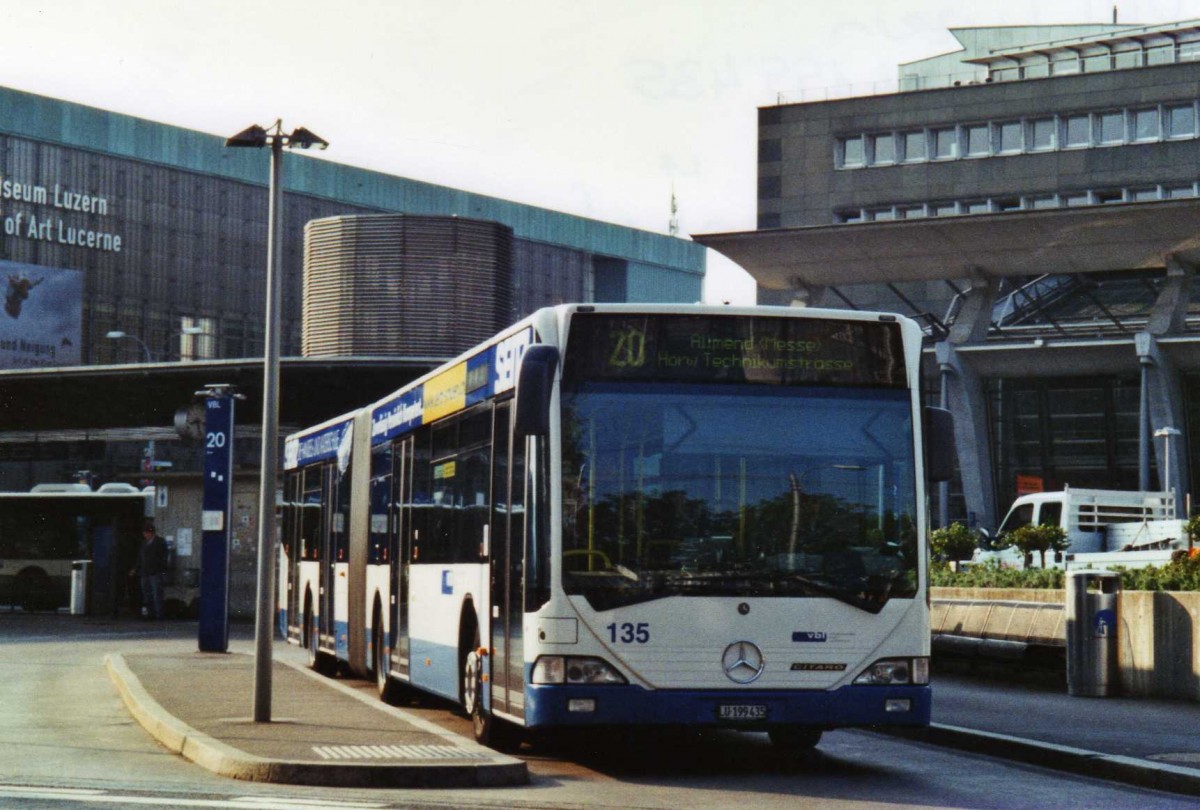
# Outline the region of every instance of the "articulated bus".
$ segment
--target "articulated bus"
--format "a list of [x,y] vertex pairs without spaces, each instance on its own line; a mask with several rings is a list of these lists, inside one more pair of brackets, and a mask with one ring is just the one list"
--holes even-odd
[[826,728],[930,722],[926,482],[950,475],[948,414],[919,405],[920,328],[899,315],[794,308],[598,305],[545,308],[379,402],[287,437],[284,455],[285,485],[278,611],[281,628],[321,671],[346,670],[375,679],[385,701],[417,689],[457,701],[473,721],[477,740],[499,746],[541,729],[601,726],[724,726],[766,732],[781,747],[812,747]]

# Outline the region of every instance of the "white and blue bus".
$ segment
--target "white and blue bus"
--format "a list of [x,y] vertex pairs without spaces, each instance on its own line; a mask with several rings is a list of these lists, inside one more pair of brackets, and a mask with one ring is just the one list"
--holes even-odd
[[826,729],[850,726],[928,724],[930,718],[927,481],[949,477],[948,414],[919,405],[920,328],[896,315],[790,308],[595,304],[546,308],[373,405],[287,437],[285,448],[285,501],[279,613],[289,640],[305,646],[315,669],[342,669],[375,678],[385,700],[415,688],[461,702],[482,742],[510,742],[519,730],[596,726],[723,726],[764,731],[781,747],[811,747]]

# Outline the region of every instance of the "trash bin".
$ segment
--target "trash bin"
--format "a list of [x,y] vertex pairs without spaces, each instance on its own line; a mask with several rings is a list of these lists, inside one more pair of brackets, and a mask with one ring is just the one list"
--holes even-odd
[[1075,696],[1103,697],[1116,694],[1119,681],[1118,658],[1118,631],[1119,625],[1120,575],[1114,571],[1068,571],[1066,578],[1066,652],[1068,694]]
[[91,560],[77,560],[72,562],[70,602],[70,615],[83,615],[87,613],[88,589]]

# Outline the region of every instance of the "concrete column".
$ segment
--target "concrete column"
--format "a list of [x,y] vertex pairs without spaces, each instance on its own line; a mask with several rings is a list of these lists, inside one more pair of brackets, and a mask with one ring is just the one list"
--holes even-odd
[[1140,362],[1139,432],[1139,490],[1148,492],[1151,488],[1150,477],[1150,463],[1153,429],[1151,425],[1150,406],[1150,371],[1151,361],[1146,357],[1141,357]]
[[988,416],[982,380],[966,359],[959,354],[954,344],[947,340],[935,345],[936,358],[942,373],[944,402],[955,418],[955,442],[968,516],[973,519],[975,525],[994,531],[997,523],[992,450],[989,443]]
[[821,307],[827,290],[826,286],[809,284],[798,278],[792,278],[790,305],[796,307]]
[[1184,517],[1185,495],[1190,491],[1185,414],[1183,404],[1181,376],[1171,358],[1163,352],[1154,335],[1141,331],[1135,337],[1135,344],[1139,359],[1144,369],[1143,378],[1146,389],[1144,396],[1149,408],[1149,434],[1164,427],[1172,427],[1181,431],[1181,435],[1165,439],[1142,435],[1141,441],[1151,440],[1160,473],[1158,487],[1163,488],[1163,474],[1168,464],[1165,442],[1172,442],[1169,455],[1169,474],[1170,486],[1177,494],[1177,517]]
[[974,525],[994,531],[997,521],[992,453],[989,441],[986,400],[982,380],[966,359],[957,352],[957,346],[986,340],[1001,279],[987,277],[981,268],[972,268],[969,277],[970,287],[967,291],[946,339],[935,346],[935,354],[941,373],[943,406],[952,412],[955,424],[955,442],[968,518],[974,519]]
[[950,329],[948,341],[956,345],[981,342],[986,340],[994,306],[1002,279],[986,277],[980,268],[973,268],[970,275],[970,287]]
[[1180,332],[1184,329],[1192,282],[1195,272],[1195,267],[1184,262],[1173,254],[1165,257],[1166,279],[1147,321],[1146,331],[1153,335],[1163,335]]

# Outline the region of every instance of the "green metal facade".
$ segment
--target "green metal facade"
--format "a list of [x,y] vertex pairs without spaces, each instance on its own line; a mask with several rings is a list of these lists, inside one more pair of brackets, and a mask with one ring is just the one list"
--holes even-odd
[[[382,211],[430,215],[451,215],[499,221],[512,228],[516,238],[555,244],[591,253],[622,258],[681,276],[675,283],[694,291],[698,300],[705,267],[704,248],[692,242],[432,184],[289,153],[284,174],[285,191]],[[193,131],[81,105],[0,87],[0,131],[16,136],[114,155],[262,186],[268,183],[268,162],[253,150],[227,150],[221,137]]]

